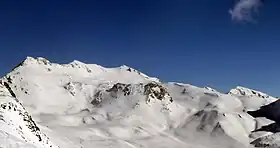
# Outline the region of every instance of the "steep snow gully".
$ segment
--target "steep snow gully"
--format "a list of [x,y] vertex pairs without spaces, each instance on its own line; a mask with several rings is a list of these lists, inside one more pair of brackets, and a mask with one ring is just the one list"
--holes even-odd
[[38,58],[28,57],[0,80],[0,147],[7,148],[107,148],[111,147],[118,148],[167,148],[171,147],[182,148],[243,148],[262,147],[273,148],[280,147],[280,104],[278,99],[258,91],[239,86],[231,90],[226,94],[209,87],[200,88],[192,85],[173,82],[165,83],[155,77],[151,77],[137,70],[125,65],[114,68],[107,68],[93,64],[86,64],[76,60],[68,64],[57,64],[40,57]]

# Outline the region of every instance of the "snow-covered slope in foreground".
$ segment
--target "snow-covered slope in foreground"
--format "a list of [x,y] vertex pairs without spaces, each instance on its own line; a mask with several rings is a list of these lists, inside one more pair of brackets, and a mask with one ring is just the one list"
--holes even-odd
[[6,82],[1,81],[0,86],[0,90],[1,94],[0,99],[0,147],[19,148],[25,147],[28,148],[34,147],[43,148],[57,148],[49,139],[45,134],[40,131],[40,129],[33,120],[32,118],[19,101]]
[[[106,148],[110,147],[131,148],[147,148],[151,147],[158,148],[168,147],[185,148],[243,148],[253,147],[250,143],[260,137],[269,135],[269,132],[255,132],[261,127],[274,122],[249,115],[246,111],[253,111],[276,100],[276,99],[262,93],[253,96],[242,93],[246,88],[237,87],[228,94],[220,93],[214,89],[207,87],[201,88],[186,84],[176,83],[163,83],[159,79],[148,76],[128,66],[122,66],[115,68],[105,68],[101,66],[74,61],[68,64],[54,64],[43,58],[35,58],[29,57],[10,72],[3,79],[14,93],[39,126],[42,134],[46,133],[54,144],[63,148]],[[20,135],[28,136],[32,144],[37,148],[45,142],[36,142],[32,137],[32,132],[27,131]],[[13,133],[13,129],[5,132],[15,138],[5,138],[12,141],[21,140],[19,134]],[[20,118],[8,115],[2,119],[11,119],[15,124]],[[8,128],[17,128],[10,125],[3,123]],[[245,90],[250,91],[254,94],[249,88]]]

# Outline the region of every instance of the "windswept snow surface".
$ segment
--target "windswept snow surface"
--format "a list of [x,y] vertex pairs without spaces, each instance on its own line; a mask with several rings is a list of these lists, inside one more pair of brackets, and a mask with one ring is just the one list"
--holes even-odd
[[[242,87],[233,88],[227,95],[209,87],[200,88],[191,85],[173,82],[165,83],[154,77],[150,77],[139,71],[124,65],[116,68],[106,68],[93,64],[86,64],[79,61],[74,61],[68,64],[59,64],[51,63],[47,59],[28,57],[16,67],[1,80],[7,84],[8,88],[3,85],[3,90],[0,94],[0,103],[6,103],[10,102],[20,107],[19,109],[31,115],[39,133],[32,132],[25,123],[23,118],[15,111],[0,110],[0,132],[0,141],[0,146],[9,148],[9,144],[17,143],[14,147],[47,148],[47,147],[74,148],[107,148],[111,147],[118,148],[168,148],[172,147],[181,148],[246,148],[259,146],[251,141],[265,141],[273,133],[266,131],[257,131],[262,127],[275,122],[264,117],[253,117],[246,111],[254,111],[277,100],[277,99],[261,92]],[[36,134],[42,135],[43,139],[38,141]]]

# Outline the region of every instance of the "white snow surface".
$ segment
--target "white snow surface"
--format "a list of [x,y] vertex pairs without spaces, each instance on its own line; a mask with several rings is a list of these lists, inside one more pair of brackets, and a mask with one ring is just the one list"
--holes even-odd
[[[107,148],[111,147],[118,148],[168,148],[172,147],[181,148],[249,148],[257,145],[249,144],[253,141],[268,141],[267,136],[277,136],[277,134],[262,132],[251,133],[256,129],[274,122],[261,118],[255,118],[246,113],[247,110],[256,110],[263,106],[278,100],[264,93],[243,87],[234,88],[227,94],[221,93],[214,89],[209,87],[200,88],[192,85],[173,82],[165,83],[156,78],[148,76],[137,70],[124,65],[116,68],[106,68],[93,64],[86,64],[79,61],[74,61],[68,64],[60,64],[52,63],[43,58],[28,57],[3,78],[0,86],[0,104],[10,104],[13,108],[16,104],[17,109],[7,109],[0,108],[0,147],[9,148],[47,148],[51,147],[70,148]],[[27,122],[19,112],[30,115]],[[30,119],[34,120],[35,131],[29,125]],[[4,82],[10,87],[10,91],[4,84]]]
[[228,94],[234,95],[240,98],[247,110],[254,110],[258,109],[262,106],[269,104],[277,100],[276,98],[268,95],[262,92],[247,88],[239,86],[237,86],[237,87],[231,90],[230,91]]

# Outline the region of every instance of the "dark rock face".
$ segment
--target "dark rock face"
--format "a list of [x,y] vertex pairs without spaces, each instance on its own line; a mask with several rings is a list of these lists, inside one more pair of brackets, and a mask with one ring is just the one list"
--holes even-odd
[[64,90],[65,88],[68,92],[69,90],[69,93],[73,96],[75,96],[75,90],[73,89],[75,89],[73,84],[74,83],[70,82],[68,83],[64,86]]
[[132,72],[131,68],[128,68],[127,71]]
[[264,126],[261,127],[261,128],[254,131],[251,132],[265,131],[271,132],[274,133],[280,132],[280,125],[276,123],[274,123]]
[[91,102],[92,105],[96,107],[100,105],[102,101],[102,93],[103,92],[99,91],[94,95],[94,98]]
[[266,148],[275,148],[273,147],[277,148],[271,144],[266,143],[262,143],[260,140],[262,139],[258,139],[250,143],[251,144],[255,146],[253,147]]
[[104,91],[100,90],[95,93],[91,102],[92,105],[96,107],[100,107],[100,106],[104,99],[103,96],[104,98],[104,93],[108,93],[112,98],[118,98],[118,93],[122,93],[124,97],[125,96],[128,96],[132,94],[132,85],[130,84],[117,83],[115,84],[110,88]]
[[[8,90],[13,97],[16,98],[16,96],[14,92],[13,92],[11,88],[8,84],[9,83],[4,82],[4,85]],[[18,102],[18,101],[17,100],[17,102]]]
[[280,124],[280,100],[278,100],[270,104],[263,106],[258,110],[254,111],[248,111],[247,113],[256,118],[257,117],[264,117],[266,118],[274,121],[278,124]]
[[118,83],[114,85],[113,86],[113,87],[105,91],[110,92],[114,92],[115,93],[120,91],[124,93],[124,96],[127,96],[131,94],[131,84],[128,84]]
[[[264,131],[269,132],[276,133],[280,132],[280,100],[278,100],[274,102],[267,105],[263,106],[258,110],[254,111],[248,111],[247,113],[256,118],[259,117],[264,117],[273,121],[275,121],[276,122],[268,125],[263,126],[260,128],[253,131],[252,132]],[[272,144],[263,143],[261,138],[259,138],[252,142],[251,144],[255,145],[255,147],[271,147],[273,146],[273,142]]]
[[[278,144],[273,142],[273,141],[277,140],[274,138],[277,138],[272,136],[271,138],[271,135],[267,135],[269,136],[265,136],[257,139],[251,142],[250,144],[254,146],[254,147],[263,148],[279,148],[279,145]],[[274,136],[278,136],[280,135],[276,135]]]
[[116,83],[110,88],[105,91],[100,91],[96,92],[91,103],[93,105],[97,107],[100,106],[100,105],[104,99],[103,96],[105,95],[102,93],[107,93],[113,98],[118,98],[120,94],[124,96],[128,96],[132,95],[136,93],[141,94],[147,97],[150,97],[155,99],[162,100],[167,96],[171,97],[170,98],[169,102],[173,102],[173,100],[168,92],[166,88],[165,88],[159,84],[154,82],[152,82],[145,84],[145,85],[141,83],[133,85],[131,84]]
[[[149,83],[145,85],[144,88],[144,95],[148,95],[147,96],[149,95],[153,97],[156,97],[156,99],[161,100],[163,100],[165,96],[166,95],[170,96],[170,95],[167,91],[167,89],[160,85],[156,83]],[[157,91],[158,90],[160,91]]]

